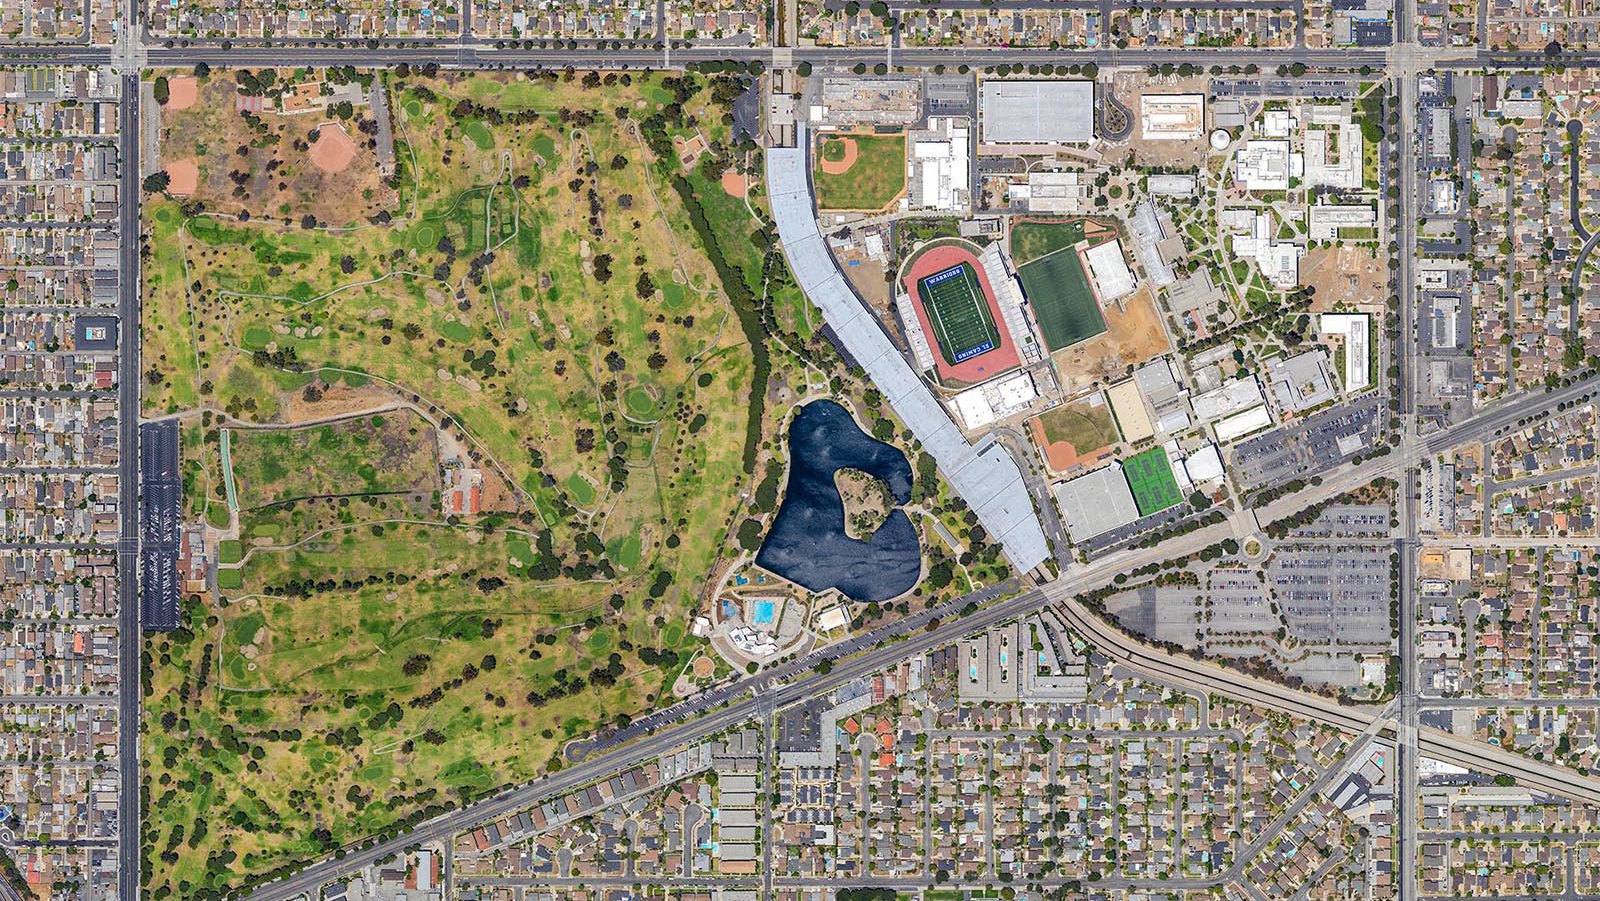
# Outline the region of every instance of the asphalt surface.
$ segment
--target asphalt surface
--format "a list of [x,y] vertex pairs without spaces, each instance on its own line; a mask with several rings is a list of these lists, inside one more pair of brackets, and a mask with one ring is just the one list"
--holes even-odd
[[139,729],[141,720],[141,653],[142,639],[139,591],[139,461],[138,442],[141,372],[140,364],[139,155],[139,75],[134,72],[123,75],[121,107],[120,194],[121,262],[118,307],[121,342],[119,350],[119,509],[121,517],[118,551],[119,593],[119,690],[118,753],[120,780],[118,799],[119,857],[119,897],[128,901],[140,897],[140,793]]
[[[1356,735],[1371,726],[1377,715],[1368,709],[1342,706],[1330,699],[1244,676],[1239,672],[1146,648],[1070,600],[1073,595],[1109,584],[1118,574],[1194,552],[1232,535],[1224,522],[1147,548],[1114,553],[1045,586],[996,602],[966,617],[944,619],[931,628],[931,610],[805,657],[757,677],[747,678],[690,702],[659,711],[600,741],[580,764],[425,822],[402,836],[322,862],[250,893],[251,901],[284,901],[356,872],[417,842],[450,839],[454,834],[584,786],[623,767],[724,730],[759,715],[824,692],[908,656],[933,649],[1054,602],[1068,622],[1107,656],[1157,676],[1325,723]],[[1487,772],[1513,775],[1531,786],[1600,802],[1600,781],[1433,730],[1422,730],[1417,741],[1430,756]],[[1600,375],[1563,390],[1517,395],[1429,439],[1431,453],[1515,423],[1517,419],[1553,411],[1558,404],[1600,387]],[[1343,475],[1262,508],[1280,516],[1316,504],[1379,477],[1396,473],[1405,463],[1405,456],[1396,452],[1349,468]],[[939,613],[961,608],[969,597],[936,608]],[[827,674],[814,669],[823,658],[837,661]]]
[[[260,898],[288,898],[426,838],[448,838],[452,833],[594,780],[630,760],[644,758],[880,668],[884,663],[951,641],[1064,596],[1106,582],[1118,572],[1192,551],[1225,536],[1226,526],[1208,528],[1154,548],[1114,555],[1049,586],[1009,598],[964,619],[941,607],[946,619],[934,626],[930,612],[726,688],[713,695],[649,715],[625,730],[595,741],[582,764],[431,821],[401,838],[324,863],[256,893]],[[118,556],[120,582],[119,657],[121,672],[118,751],[122,785],[118,811],[121,898],[139,897],[139,752],[141,627],[138,598],[138,419],[141,370],[139,355],[139,121],[137,72],[123,74],[119,229],[122,236],[119,379],[120,426],[119,500],[122,517]],[[497,47],[492,41],[397,41],[373,48],[364,42],[280,42],[246,47],[221,43],[112,49],[82,46],[0,47],[0,63],[99,66],[136,59],[140,65],[186,67],[202,61],[225,66],[382,66],[435,63],[448,67],[515,68],[577,64],[589,68],[667,68],[704,60],[772,61],[772,49],[718,46],[625,50],[591,41],[539,49]],[[1188,52],[1181,49],[1068,51],[1039,48],[900,48],[895,49],[892,63],[905,66],[1035,64],[1143,65],[1181,60]],[[1600,377],[1590,377],[1572,388],[1528,394],[1500,404],[1424,441],[1420,452],[1432,453],[1465,441],[1479,440],[1559,403],[1596,390]],[[1207,50],[1208,65],[1258,65],[1266,72],[1290,58],[1312,67],[1385,67],[1389,53],[1380,49],[1293,50]],[[1572,67],[1600,67],[1600,52],[1516,53],[1481,51],[1438,53],[1427,64],[1440,68],[1469,69],[1561,63]],[[1431,754],[1478,760],[1490,770],[1559,783],[1572,775],[1506,755],[1482,759],[1483,749],[1453,749],[1425,730],[1421,740]],[[791,48],[792,58],[826,71],[890,61],[883,48]],[[1397,472],[1413,455],[1392,454],[1348,469],[1322,489],[1278,502],[1276,508],[1315,502],[1341,485]],[[1282,702],[1306,716],[1305,699],[1268,685],[1258,703]],[[1225,678],[1218,689],[1239,696],[1246,688],[1237,673],[1186,675],[1173,669],[1173,678]],[[1354,731],[1367,725],[1336,708],[1317,712],[1324,722],[1342,717]],[[1180,667],[1183,660],[1132,662],[1141,651],[1123,649],[1131,665]],[[824,656],[839,661],[826,676],[813,669]],[[1569,784],[1568,793],[1589,791],[1589,780]]]

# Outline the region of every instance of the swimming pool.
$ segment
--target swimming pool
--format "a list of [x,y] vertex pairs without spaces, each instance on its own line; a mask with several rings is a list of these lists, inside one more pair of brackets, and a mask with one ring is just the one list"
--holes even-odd
[[754,621],[757,624],[770,624],[774,621],[775,615],[775,604],[770,601],[759,601],[755,602]]

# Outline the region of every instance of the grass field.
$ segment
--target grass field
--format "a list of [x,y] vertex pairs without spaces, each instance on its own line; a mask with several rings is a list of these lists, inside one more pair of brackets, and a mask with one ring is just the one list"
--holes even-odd
[[1118,435],[1107,404],[1095,407],[1080,403],[1056,407],[1039,416],[1047,442],[1068,442],[1080,455],[1116,443]]
[[1132,492],[1140,515],[1146,516],[1179,504],[1183,500],[1165,450],[1160,447],[1155,447],[1122,461],[1123,471]]
[[340,497],[369,494],[428,492],[438,490],[438,454],[433,428],[414,414],[402,411],[295,429],[235,431],[231,442],[233,467],[241,506],[247,509],[311,497]]
[[1057,250],[1073,246],[1085,238],[1085,219],[1075,219],[1060,221],[1034,221],[1022,219],[1013,226],[1010,238],[1010,250],[1013,260],[1019,266],[1045,256]]
[[918,295],[928,315],[936,341],[946,362],[953,365],[998,347],[999,335],[975,272],[968,263],[962,264],[919,279],[917,287]]
[[844,173],[830,174],[822,172],[821,160],[838,161],[844,153],[840,138],[823,137],[818,161],[814,174],[819,206],[827,209],[850,210],[880,210],[901,193],[905,185],[905,137],[901,135],[852,135],[848,137],[855,142],[858,155],[853,165]]
[[1020,266],[1018,273],[1025,295],[1033,307],[1047,346],[1054,352],[1106,331],[1106,323],[1090,286],[1079,255],[1075,251],[1065,250]]
[[[153,727],[143,737],[151,790],[144,829],[152,898],[213,898],[271,871],[390,828],[422,811],[546,773],[563,742],[657,703],[678,658],[701,646],[684,626],[740,500],[755,354],[672,178],[693,182],[716,247],[757,288],[765,257],[746,203],[635,137],[634,126],[732,143],[706,78],[635,74],[602,87],[513,74],[454,74],[386,78],[395,103],[399,195],[386,220],[339,232],[302,227],[296,207],[245,222],[209,217],[155,195],[145,205],[145,345],[154,373],[142,391],[148,412],[186,413],[185,470],[192,510],[223,509],[216,416],[260,424],[300,422],[397,403],[413,404],[441,427],[401,411],[290,430],[230,430],[245,514],[230,559],[253,547],[247,563],[218,577],[224,603],[192,604],[186,631],[151,638],[146,712]],[[502,483],[496,508],[449,523],[437,511],[438,443],[464,449]],[[578,140],[555,114],[496,126],[459,101],[593,116]],[[303,133],[303,121],[263,113],[268,133]],[[173,134],[203,126],[181,110],[168,123]],[[639,287],[641,273],[675,288],[654,293]]]

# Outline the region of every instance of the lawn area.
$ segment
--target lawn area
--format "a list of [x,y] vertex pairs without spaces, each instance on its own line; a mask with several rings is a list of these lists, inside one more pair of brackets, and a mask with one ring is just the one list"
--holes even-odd
[[1052,351],[1067,347],[1106,331],[1106,324],[1077,252],[1069,249],[1058,252],[1021,266],[1017,272],[1025,294],[1033,307],[1047,346]]
[[1134,497],[1140,516],[1146,516],[1182,503],[1182,497],[1165,450],[1160,447],[1155,447],[1122,461],[1123,471]]
[[1096,407],[1080,403],[1060,406],[1041,414],[1039,418],[1046,440],[1051,443],[1060,442],[1070,443],[1078,453],[1087,453],[1112,444],[1118,440],[1118,435],[1107,403]]
[[933,335],[946,362],[952,365],[998,345],[999,336],[975,271],[970,264],[963,263],[958,267],[925,277],[917,284],[917,292],[933,327]]
[[[397,201],[351,230],[306,228],[295,206],[242,221],[217,219],[156,195],[143,207],[151,254],[144,303],[146,346],[172,363],[142,386],[148,411],[196,410],[185,433],[185,477],[192,514],[215,510],[227,526],[219,442],[225,426],[242,513],[240,539],[219,549],[221,558],[249,563],[219,573],[221,602],[192,602],[186,630],[149,638],[152,669],[144,705],[153,727],[143,737],[151,793],[145,819],[152,898],[213,898],[439,807],[547,773],[564,741],[656,704],[680,653],[700,647],[686,625],[749,483],[742,456],[747,444],[763,453],[777,424],[750,414],[757,355],[709,252],[719,248],[734,278],[759,288],[765,251],[745,203],[651,148],[698,129],[720,147],[732,145],[707,77],[633,73],[605,85],[504,73],[389,74],[383,76],[398,99]],[[441,474],[469,468],[483,478],[481,513],[444,514]],[[680,176],[703,193],[710,249],[672,181]],[[571,124],[546,111],[593,111],[575,147]],[[261,114],[267,133],[305,129],[303,120]],[[499,120],[463,100],[542,115]]]
[[438,491],[439,469],[436,437],[430,424],[406,410],[295,429],[234,431],[231,440],[231,459],[241,507],[251,509],[305,498]]
[[[904,135],[878,135],[854,134],[843,136],[825,136],[820,139],[815,175],[818,203],[821,208],[844,210],[881,210],[897,197],[905,187],[905,166],[906,140]],[[829,164],[844,161],[849,144],[854,144],[855,161],[844,172],[830,173],[825,170]]]
[[1010,240],[1010,251],[1015,264],[1020,266],[1061,249],[1073,246],[1085,238],[1085,220],[1079,218],[1057,221],[1022,219],[1017,221],[1012,229]]

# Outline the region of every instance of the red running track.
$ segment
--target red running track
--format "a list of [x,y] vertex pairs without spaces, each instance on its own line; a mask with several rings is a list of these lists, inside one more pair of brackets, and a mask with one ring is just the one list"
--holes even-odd
[[[960,246],[944,245],[929,249],[914,260],[902,281],[912,300],[918,320],[932,350],[940,381],[973,384],[985,381],[1018,366],[1020,357],[1003,319],[994,291],[980,262],[971,252]],[[918,289],[919,280],[962,263],[970,264],[976,274],[991,316],[1000,337],[996,347],[952,366],[944,359]]]

